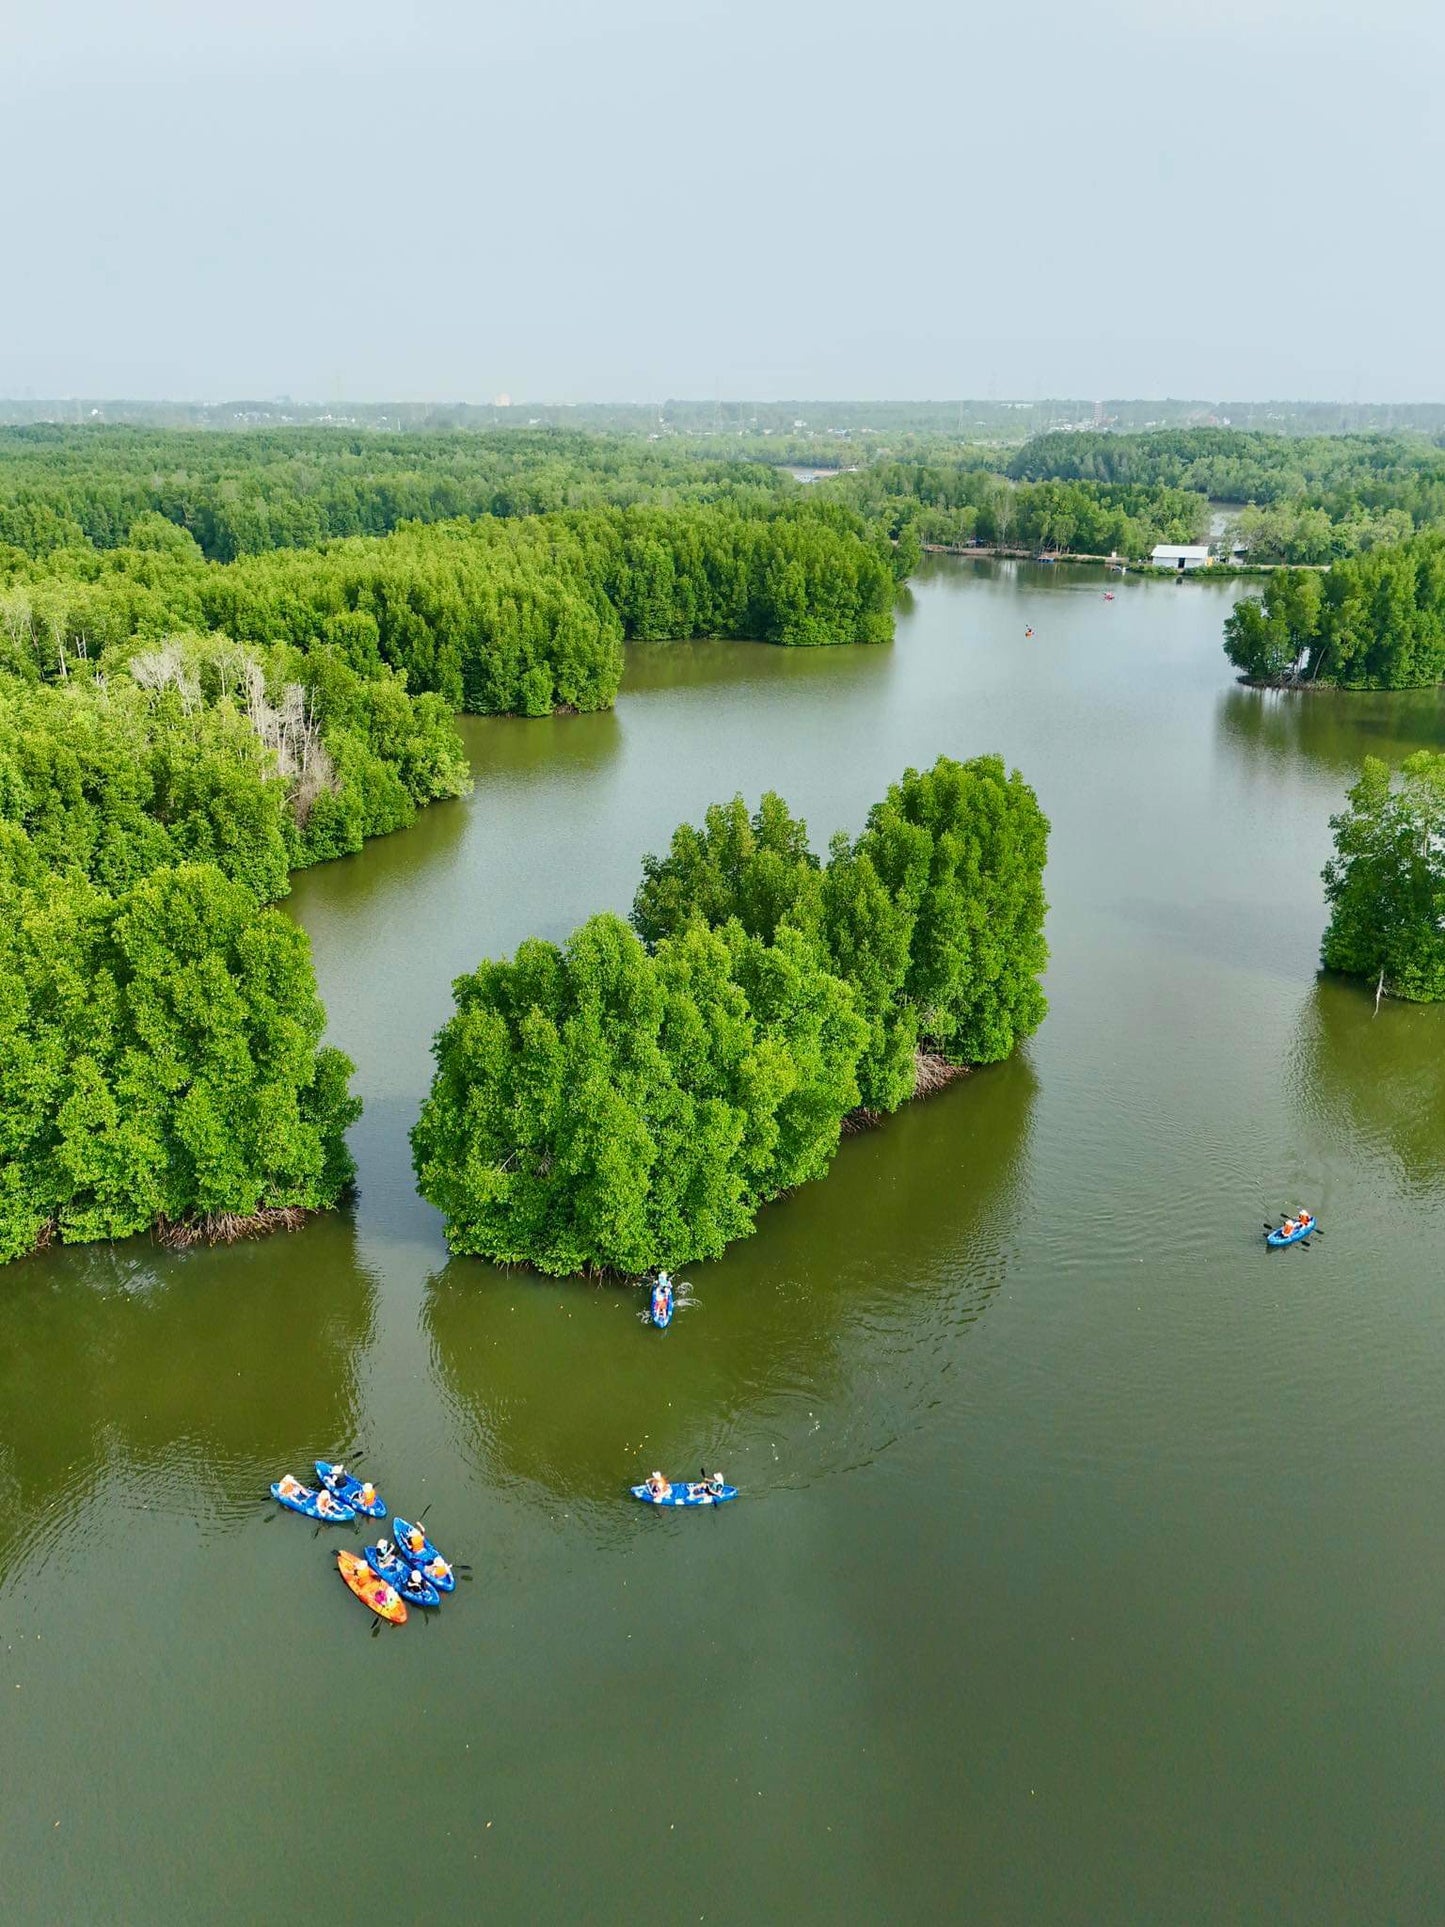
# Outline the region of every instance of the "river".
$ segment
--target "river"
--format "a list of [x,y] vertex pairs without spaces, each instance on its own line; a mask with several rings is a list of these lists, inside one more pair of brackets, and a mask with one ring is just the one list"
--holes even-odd
[[[27,1922],[297,1922],[373,1903],[456,1921],[1415,1921],[1445,1910],[1439,1791],[1445,1768],[1445,1288],[1442,1284],[1445,1011],[1394,1006],[1315,976],[1329,823],[1361,754],[1445,745],[1437,695],[1284,697],[1235,687],[1218,643],[1235,584],[1124,579],[1108,603],[1098,573],[937,559],[917,579],[891,648],[808,652],[729,644],[634,647],[615,714],[465,724],[477,789],[357,857],[299,877],[288,908],[310,931],[334,1037],[358,1063],[357,1205],[288,1239],[171,1256],[145,1242],[49,1254],[5,1271],[0,1297],[0,1560],[6,1917]],[[765,1210],[755,1236],[691,1275],[695,1301],[663,1335],[638,1322],[639,1297],[448,1260],[436,1214],[414,1194],[406,1145],[455,973],[631,898],[641,856],[713,799],[777,786],[825,844],[909,765],[997,749],[1026,772],[1051,818],[1049,1018],[1024,1051],[844,1146],[830,1177]],[[271,1477],[358,1450],[383,1491],[476,1572],[434,1618],[379,1632],[335,1577],[328,1537],[262,1499]],[[654,1464],[682,1472],[720,1464],[744,1496],[719,1514],[645,1512],[624,1491]],[[1265,1255],[1262,1220],[1304,1201],[1325,1227],[1309,1249]]]

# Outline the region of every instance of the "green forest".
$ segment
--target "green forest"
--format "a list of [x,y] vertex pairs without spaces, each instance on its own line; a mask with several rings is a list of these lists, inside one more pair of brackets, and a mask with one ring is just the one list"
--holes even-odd
[[898,584],[918,552],[845,503],[809,498],[775,470],[572,439],[562,451],[514,436],[481,450],[462,438],[411,438],[404,449],[268,438],[13,431],[0,458],[0,885],[6,926],[0,973],[6,1039],[0,1059],[0,1255],[151,1229],[169,1238],[226,1237],[289,1224],[338,1202],[352,1176],[343,1133],[358,1111],[345,1059],[327,1048],[306,936],[266,907],[285,895],[294,869],[353,852],[470,785],[455,711],[537,715],[606,708],[617,696],[625,641],[733,636],[790,646],[888,641]]
[[509,961],[486,962],[454,984],[455,1013],[435,1039],[436,1076],[412,1138],[419,1189],[443,1212],[452,1249],[553,1274],[635,1274],[714,1255],[752,1230],[761,1205],[828,1169],[849,1116],[875,1121],[959,1066],[1000,1061],[1043,1020],[1045,820],[1031,787],[994,756],[907,772],[872,809],[860,837],[835,836],[824,864],[810,850],[806,827],[774,793],[750,816],[741,798],[709,809],[703,827],[680,826],[665,856],[647,858],[629,926],[613,915],[596,915],[560,946],[532,939]]

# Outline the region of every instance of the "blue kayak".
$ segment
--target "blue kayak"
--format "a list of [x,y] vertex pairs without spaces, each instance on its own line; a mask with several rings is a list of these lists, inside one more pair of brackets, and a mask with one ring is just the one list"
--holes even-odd
[[716,1491],[708,1484],[700,1482],[689,1483],[679,1482],[673,1484],[665,1496],[656,1495],[644,1484],[632,1487],[631,1492],[635,1499],[657,1506],[696,1507],[720,1504],[738,1497],[738,1489],[725,1484]]
[[424,1607],[436,1607],[440,1605],[440,1591],[428,1578],[393,1554],[390,1558],[383,1558],[377,1545],[370,1545],[365,1550],[366,1563],[376,1575],[390,1585],[406,1602]]
[[393,1537],[399,1556],[411,1567],[432,1563],[440,1556],[432,1543],[424,1538],[421,1550],[413,1551],[408,1542],[412,1528],[406,1520],[396,1516],[393,1520]]
[[[270,1489],[273,1497],[284,1506],[304,1515],[323,1522],[343,1524],[352,1522],[356,1516],[353,1509],[337,1500],[329,1493],[318,1492],[299,1485],[289,1494],[283,1493],[279,1482],[272,1482]],[[320,1510],[323,1497],[328,1501],[328,1509]]]
[[1312,1219],[1309,1224],[1297,1227],[1291,1232],[1287,1233],[1280,1229],[1272,1230],[1267,1233],[1265,1241],[1269,1247],[1276,1248],[1299,1242],[1307,1238],[1318,1228],[1317,1221]]
[[383,1499],[377,1494],[369,1505],[362,1500],[363,1482],[346,1473],[338,1485],[332,1485],[332,1478],[335,1468],[327,1462],[316,1461],[315,1468],[318,1478],[345,1504],[351,1507],[356,1513],[375,1518],[384,1517],[386,1509]]
[[670,1283],[658,1283],[654,1288],[651,1296],[650,1313],[652,1324],[663,1330],[670,1324],[674,1309],[673,1289]]

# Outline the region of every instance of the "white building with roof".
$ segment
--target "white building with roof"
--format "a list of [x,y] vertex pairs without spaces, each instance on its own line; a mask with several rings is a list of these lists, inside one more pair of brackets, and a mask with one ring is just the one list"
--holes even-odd
[[1207,545],[1185,545],[1157,544],[1152,551],[1151,562],[1155,568],[1184,573],[1210,566],[1213,560],[1212,549]]

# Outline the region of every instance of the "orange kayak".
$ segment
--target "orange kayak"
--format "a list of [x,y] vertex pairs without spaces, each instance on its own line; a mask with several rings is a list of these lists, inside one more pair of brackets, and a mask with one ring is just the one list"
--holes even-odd
[[337,1563],[342,1577],[350,1590],[381,1618],[393,1624],[403,1624],[407,1618],[407,1607],[393,1587],[375,1574],[363,1558],[343,1550],[337,1552]]

